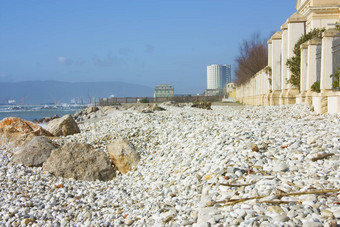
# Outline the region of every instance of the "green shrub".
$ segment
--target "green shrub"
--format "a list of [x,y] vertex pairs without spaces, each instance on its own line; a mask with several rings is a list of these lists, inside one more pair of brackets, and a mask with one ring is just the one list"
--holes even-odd
[[337,22],[336,21],[335,28],[340,31],[340,24]]
[[272,68],[270,66],[266,66],[265,68],[265,72],[268,76],[268,80],[271,86],[272,84]]
[[339,67],[336,72],[336,73],[331,75],[330,77],[334,79],[333,80],[332,85],[333,89],[340,87],[340,67]]
[[315,81],[311,87],[311,90],[315,92],[318,92],[319,94],[320,90],[320,81],[316,81],[316,83]]
[[144,98],[140,100],[140,103],[149,103],[149,100],[146,98]]
[[287,82],[292,85],[298,88],[300,88],[300,76],[301,56],[301,50],[300,45],[314,38],[322,38],[322,34],[325,30],[325,28],[321,29],[315,28],[310,32],[301,36],[295,45],[293,50],[294,56],[288,59],[286,64],[288,67],[291,73],[291,77]]

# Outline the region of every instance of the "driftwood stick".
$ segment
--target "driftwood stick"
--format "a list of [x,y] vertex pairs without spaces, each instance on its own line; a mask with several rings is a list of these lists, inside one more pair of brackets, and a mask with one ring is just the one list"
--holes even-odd
[[298,201],[261,201],[258,203],[263,203],[278,204],[282,204],[297,203],[302,203]]
[[232,205],[239,203],[244,202],[249,200],[260,199],[267,197],[269,195],[263,195],[265,196],[260,196],[247,198],[243,198],[238,200],[232,201],[230,200],[225,202],[228,203],[223,206],[227,206]]
[[223,186],[234,187],[239,187],[253,185],[251,184],[228,184],[220,183],[219,185]]
[[326,158],[334,155],[334,153],[330,153],[326,154],[318,155],[318,156],[311,159],[313,162],[324,159]]
[[[340,189],[325,189],[323,190],[315,190],[300,192],[289,193],[285,193],[275,194],[276,197],[280,198],[286,196],[293,196],[309,194],[316,194],[318,195],[330,193],[335,193],[340,191]],[[265,198],[266,197],[270,195],[263,195],[265,196],[260,196],[247,198],[243,198],[238,200],[230,200],[224,202],[227,203],[223,206],[228,206],[243,202],[250,200]]]
[[212,206],[216,204],[227,203],[231,203],[224,206],[230,205],[234,203],[236,204],[237,203],[243,202],[248,200],[257,199],[263,198],[267,196],[267,195],[265,196],[261,196],[248,198],[238,199],[223,200],[221,201],[210,201],[206,203],[206,205],[207,207]]
[[309,194],[318,194],[316,195],[331,193],[339,192],[340,190],[340,189],[324,189],[320,190],[313,190],[309,191],[301,192],[288,193],[276,194],[277,197],[290,196],[302,195]]

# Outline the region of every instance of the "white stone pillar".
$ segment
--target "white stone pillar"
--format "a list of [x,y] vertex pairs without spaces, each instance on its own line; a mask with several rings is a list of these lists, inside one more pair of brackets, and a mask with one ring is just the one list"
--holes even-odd
[[281,65],[282,70],[282,74],[281,79],[282,77],[281,84],[281,89],[282,91],[287,89],[286,81],[287,79],[287,75],[289,70],[286,64],[288,57],[288,41],[287,36],[288,30],[288,26],[285,22],[285,24],[281,26],[282,34],[282,67]]
[[267,41],[268,47],[268,66],[271,67],[272,67],[272,39],[271,39]]
[[320,88],[322,93],[332,89],[332,78],[329,76],[333,73],[333,69],[332,48],[332,41],[335,39],[333,38],[338,32],[339,34],[339,31],[334,29],[330,29],[323,32],[322,44],[321,55],[321,67],[320,84]]
[[281,47],[282,43],[281,36],[281,32],[276,32],[272,38],[272,57],[271,61],[272,65],[272,89],[273,91],[277,91],[281,90]]
[[308,64],[308,60],[307,62],[308,56],[308,46],[307,42],[300,46],[301,53],[300,70],[300,95],[299,93],[296,97],[296,103],[303,103],[305,100],[305,95],[307,90],[306,87],[307,72]]
[[317,46],[320,42],[321,44],[321,39],[317,38],[311,39],[313,40],[308,41],[307,58],[307,62],[308,62],[306,71],[307,69],[305,84],[306,82],[306,88],[305,103],[308,105],[312,105],[312,96],[313,92],[311,91],[311,87],[316,80],[317,80],[317,76],[316,63],[317,65],[316,58]]
[[308,45],[309,44],[305,43],[300,46],[301,51],[301,55],[300,70],[300,93],[302,94],[307,91],[306,82],[307,77],[308,59]]
[[[283,64],[286,65],[287,60],[288,59],[294,56],[294,52],[293,52],[295,45],[301,36],[305,34],[305,24],[306,18],[298,12],[296,12],[289,18],[287,20],[283,28],[287,27],[285,34],[285,42],[283,46],[285,50],[285,59]],[[296,97],[299,93],[299,87],[294,87],[286,81],[290,80],[292,74],[289,69],[287,66],[284,66],[288,68],[285,69],[286,73],[284,76],[284,82],[285,80],[284,89],[281,94],[279,102],[281,104],[294,104],[296,101]]]
[[308,63],[307,72],[306,85],[307,91],[311,91],[311,87],[313,83],[317,80],[316,62],[316,58],[317,46],[321,41],[321,39],[316,38],[309,41],[308,42],[308,60],[307,58]]
[[[306,21],[305,17],[300,14],[296,11],[287,21],[287,27],[288,25],[287,34],[287,49],[288,47],[287,55],[287,59],[288,59],[294,56],[293,50],[294,50],[295,45],[301,36],[305,34],[305,21]],[[291,76],[291,73],[289,69],[287,75],[287,80],[289,80]],[[287,83],[287,88],[289,89],[293,88],[291,84]]]
[[321,93],[316,96],[313,97],[313,101],[314,111],[320,114],[322,114],[327,113],[328,109],[328,97],[327,99],[328,93],[332,93],[331,88],[332,90],[332,80],[330,76],[331,75],[333,70],[332,47],[332,42],[334,38],[333,38],[339,31],[335,29],[330,29],[323,32],[323,33],[321,52],[321,66],[320,83],[320,87]]
[[262,76],[263,72],[261,70],[260,79],[260,84],[261,88],[260,97],[260,105],[264,105],[264,98],[263,100],[264,94],[264,87],[263,74]]
[[278,30],[271,38],[272,45],[271,48],[271,56],[270,63],[272,70],[271,80],[272,82],[271,89],[272,91],[270,99],[270,105],[275,105],[279,104],[279,97],[281,90],[281,68],[282,48],[282,32]]

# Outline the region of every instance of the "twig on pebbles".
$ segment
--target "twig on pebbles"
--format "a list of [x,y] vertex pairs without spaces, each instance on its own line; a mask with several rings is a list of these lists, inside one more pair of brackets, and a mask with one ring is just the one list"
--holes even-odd
[[330,193],[335,193],[340,191],[340,189],[325,189],[321,190],[314,190],[302,192],[289,193],[277,194],[276,195],[277,197],[292,196],[300,195],[311,194],[316,194],[318,195]]
[[313,162],[324,159],[326,158],[334,155],[334,153],[330,153],[326,154],[318,154],[317,157],[315,157],[311,159]]
[[287,183],[288,185],[296,188],[300,189],[303,188],[291,182],[287,181]]
[[[335,193],[340,191],[340,189],[325,189],[323,190],[314,190],[301,192],[287,193],[283,193],[275,194],[275,196],[279,198],[287,196],[294,196],[310,194],[314,194],[318,195],[330,193]],[[259,199],[265,198],[266,197],[271,195],[262,195],[264,196],[259,196],[247,198],[244,198],[236,200],[226,200],[222,201],[210,202],[205,205],[210,206],[211,206],[215,204],[225,203],[224,207],[225,206],[228,206],[233,205],[250,200]],[[286,201],[279,201],[283,203]],[[262,202],[263,203],[266,201]]]
[[278,204],[282,204],[297,203],[302,203],[299,201],[261,201],[258,203],[263,203]]
[[219,185],[223,186],[234,187],[239,187],[253,185],[251,184],[228,184],[220,183]]

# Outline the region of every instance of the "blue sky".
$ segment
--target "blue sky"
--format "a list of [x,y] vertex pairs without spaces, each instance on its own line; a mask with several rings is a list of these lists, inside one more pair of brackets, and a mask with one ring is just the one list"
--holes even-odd
[[267,37],[273,32],[277,31],[287,18],[295,12],[296,1],[292,0],[137,0],[60,0],[56,1],[46,0],[0,0],[0,82],[9,81],[54,80],[75,82],[86,81],[118,81],[146,85],[151,87],[163,83],[174,85],[176,93],[201,93],[206,87],[206,66],[212,64],[234,64],[233,59],[237,56],[239,44],[256,32],[260,32],[263,37]]

